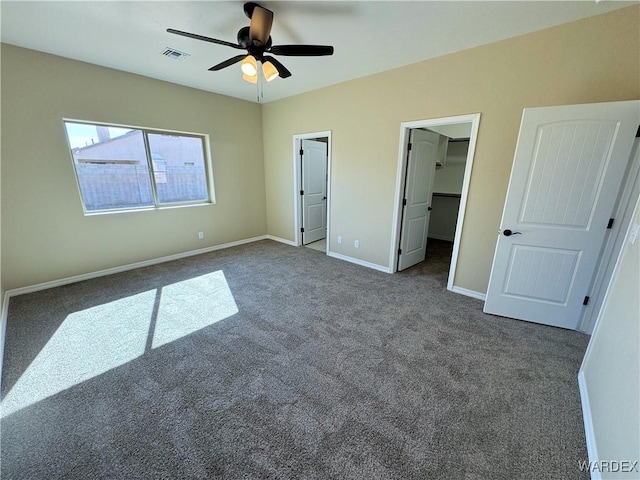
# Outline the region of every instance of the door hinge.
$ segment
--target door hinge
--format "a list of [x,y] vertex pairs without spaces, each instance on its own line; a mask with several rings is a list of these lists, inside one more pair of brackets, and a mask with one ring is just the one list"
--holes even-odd
[[636,138],[640,138],[640,126],[639,124],[638,129],[636,133]]
[[304,190],[300,190],[300,195],[303,196],[304,194]]
[[304,233],[304,227],[303,227],[300,229],[301,233]]
[[411,151],[412,149],[412,143],[408,143],[408,151]]
[[303,149],[300,149],[299,154],[300,152],[300,156],[303,156]]
[[589,296],[585,296],[583,301],[583,305],[585,306],[588,305],[590,298]]
[[406,198],[403,198],[403,200],[402,205],[405,206],[407,205],[407,201]]
[[402,253],[402,249],[398,249],[398,255],[401,255]]
[[614,218],[610,218],[608,222],[607,229],[611,229],[614,223]]

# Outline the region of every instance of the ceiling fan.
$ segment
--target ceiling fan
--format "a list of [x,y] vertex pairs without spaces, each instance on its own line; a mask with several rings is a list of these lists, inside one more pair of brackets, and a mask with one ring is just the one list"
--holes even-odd
[[237,44],[200,35],[168,28],[166,32],[213,43],[227,46],[240,50],[247,50],[246,54],[237,55],[209,68],[209,71],[217,71],[242,61],[241,67],[244,79],[251,83],[257,83],[259,67],[258,62],[262,65],[263,74],[266,80],[270,81],[277,77],[286,78],[291,77],[291,72],[275,58],[266,54],[289,56],[325,56],[332,55],[334,51],[333,46],[299,44],[293,45],[272,45],[272,39],[270,35],[273,19],[273,12],[253,2],[244,3],[244,12],[251,21],[249,26],[241,28],[237,35]]

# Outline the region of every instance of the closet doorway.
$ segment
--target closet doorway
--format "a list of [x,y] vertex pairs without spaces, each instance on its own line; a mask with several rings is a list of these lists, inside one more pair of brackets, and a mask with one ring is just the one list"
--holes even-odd
[[469,184],[479,124],[480,114],[468,115],[402,123],[401,127],[396,189],[396,203],[394,213],[394,240],[390,254],[390,264],[394,272],[405,269],[429,259],[427,244],[431,242],[433,251],[448,247],[451,253],[447,288],[452,291]]
[[293,140],[294,175],[295,181],[294,191],[295,199],[294,203],[295,217],[295,244],[327,253],[329,252],[329,236],[328,232],[330,209],[330,169],[331,131],[294,135]]

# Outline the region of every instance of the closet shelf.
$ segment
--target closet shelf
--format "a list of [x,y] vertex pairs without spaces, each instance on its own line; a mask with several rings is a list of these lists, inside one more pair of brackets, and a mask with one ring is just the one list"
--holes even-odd
[[433,194],[431,195],[435,196],[448,197],[461,198],[461,194],[455,193],[449,193],[433,192]]

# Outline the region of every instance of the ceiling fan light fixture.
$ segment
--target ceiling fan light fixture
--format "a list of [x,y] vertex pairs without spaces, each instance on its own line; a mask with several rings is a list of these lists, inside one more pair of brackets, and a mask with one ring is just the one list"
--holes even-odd
[[250,83],[255,84],[257,83],[258,76],[256,75],[251,76],[246,74],[243,74],[242,77],[244,80]]
[[265,78],[267,81],[271,81],[277,77],[278,77],[279,73],[275,66],[269,61],[268,60],[263,63],[262,68],[263,73]]
[[253,55],[247,55],[247,57],[242,61],[241,65],[241,69],[243,73],[247,76],[251,77],[255,77],[258,71],[257,62]]
[[[248,2],[244,4],[244,12],[250,20],[250,25],[241,28],[237,34],[237,43],[217,39],[193,33],[167,28],[167,32],[173,34],[233,48],[237,50],[243,50],[247,52],[232,57],[209,68],[208,71],[218,71],[240,62],[244,81],[254,84],[258,84],[258,91],[262,92],[263,80],[271,81],[277,77],[284,79],[291,77],[291,72],[277,59],[265,54],[301,57],[332,56],[335,48],[327,45],[309,45],[303,44],[281,45],[273,45],[271,35],[274,15],[272,11],[261,6],[254,2]],[[180,52],[164,53],[172,58]]]

